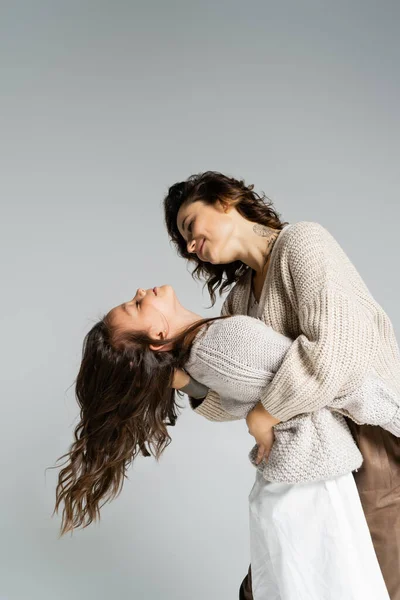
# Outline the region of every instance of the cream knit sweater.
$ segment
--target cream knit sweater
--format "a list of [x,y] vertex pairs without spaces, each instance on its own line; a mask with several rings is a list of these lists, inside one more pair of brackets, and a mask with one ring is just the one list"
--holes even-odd
[[[357,391],[368,376],[374,374],[398,394],[400,393],[400,356],[392,325],[384,310],[372,297],[354,266],[337,242],[325,228],[314,222],[300,222],[285,226],[274,245],[259,304],[260,310],[258,318],[278,332],[294,340],[270,384],[260,391],[260,399],[265,407],[272,415],[285,422],[302,413],[313,413],[312,417],[316,420],[318,410],[331,404],[334,399]],[[248,315],[252,271],[250,267],[229,293],[223,305],[221,314]],[[211,389],[200,405],[190,399],[192,409],[212,421],[227,421],[241,418],[226,411],[217,392]],[[275,429],[285,427],[281,422]]]
[[[400,398],[397,393],[372,372],[360,387],[349,394],[333,400],[327,408],[293,418],[289,421],[275,426],[275,440],[268,462],[259,466],[267,480],[293,483],[323,479],[347,473],[360,466],[362,459],[348,427],[343,417],[328,410],[343,412],[358,422],[380,425],[400,437]],[[271,383],[292,344],[291,340],[255,318],[240,315],[213,322],[198,333],[192,345],[189,359],[184,368],[198,381],[218,392],[223,410],[236,417],[245,418]],[[250,460],[254,465],[257,446],[250,452]]]

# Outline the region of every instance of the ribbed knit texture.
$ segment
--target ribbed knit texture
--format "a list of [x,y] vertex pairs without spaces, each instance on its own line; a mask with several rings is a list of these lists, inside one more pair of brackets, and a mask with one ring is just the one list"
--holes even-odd
[[[291,347],[293,340],[275,331],[260,320],[247,316],[240,315],[213,322],[198,333],[192,345],[190,357],[185,366],[186,369],[194,379],[219,393],[220,402],[226,412],[244,419],[259,400],[260,394],[265,394]],[[360,386],[351,392],[331,400],[326,408],[341,412],[358,423],[376,425],[392,430],[398,426],[397,418],[400,408],[400,395],[372,370]],[[395,434],[400,437],[400,427]]]
[[[264,407],[281,422],[304,412],[311,412],[327,405],[336,397],[350,392],[358,387],[372,368],[396,390],[400,392],[400,354],[391,322],[382,308],[372,297],[357,271],[337,242],[326,229],[317,223],[301,222],[284,227],[273,248],[261,298],[259,318],[275,330],[295,340],[274,379],[261,398]],[[220,314],[248,314],[251,288],[251,269],[248,270],[232,289],[225,300]],[[210,397],[208,395],[197,410],[206,416]]]
[[[259,398],[270,413],[287,424],[281,423],[275,427],[275,432],[291,431],[307,418],[310,428],[310,418],[318,425],[319,433],[325,436],[334,420],[346,425],[342,417],[327,410],[315,412],[333,403],[334,399],[357,392],[369,376],[375,375],[397,398],[400,391],[400,356],[392,325],[386,313],[372,297],[357,271],[339,245],[325,228],[316,223],[300,222],[285,227],[281,232],[272,250],[268,272],[261,295],[258,318],[278,332],[294,340],[272,380],[261,390]],[[251,289],[251,269],[248,270],[227,295],[221,314],[248,314]],[[191,398],[190,403],[196,412],[213,421],[228,421],[243,418],[229,413],[222,404],[220,396],[215,390],[209,392],[199,407]],[[282,473],[279,461],[272,468],[272,452],[268,464],[275,481],[293,481],[292,476],[307,480],[313,473]],[[393,434],[399,429],[399,415],[397,411],[386,428],[393,427]],[[321,456],[321,449],[315,448],[311,444],[309,455]],[[330,449],[332,440],[329,436],[323,443],[326,450]],[[321,415],[326,415],[328,425],[323,424]],[[309,417],[300,413],[314,413]],[[302,435],[307,429],[303,424]]]
[[[275,442],[267,464],[262,465],[263,474],[266,479],[278,481],[295,482],[323,479],[347,473],[360,466],[361,458],[349,429],[343,417],[327,409],[339,410],[359,423],[368,423],[385,427],[400,436],[400,397],[383,381],[375,375],[369,375],[361,386],[350,394],[334,399],[328,407],[296,417],[275,427]],[[214,322],[199,332],[192,345],[190,357],[185,367],[192,377],[218,392],[221,405],[226,412],[236,417],[245,418],[250,410],[257,404],[260,394],[264,393],[283,361],[293,342],[290,338],[282,335],[255,318],[240,315]],[[250,452],[250,460],[255,464],[256,447]]]

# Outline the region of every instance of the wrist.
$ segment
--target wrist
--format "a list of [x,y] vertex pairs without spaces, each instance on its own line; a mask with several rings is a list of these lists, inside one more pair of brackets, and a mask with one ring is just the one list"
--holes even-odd
[[274,426],[281,422],[271,415],[263,406],[260,401],[257,405],[252,408],[247,415],[246,420],[249,430],[252,435],[255,430],[260,430],[261,429],[266,431],[271,429]]
[[190,377],[189,374],[181,369],[175,369],[174,374],[173,380],[172,387],[178,390],[182,388],[183,387],[187,386],[190,381]]

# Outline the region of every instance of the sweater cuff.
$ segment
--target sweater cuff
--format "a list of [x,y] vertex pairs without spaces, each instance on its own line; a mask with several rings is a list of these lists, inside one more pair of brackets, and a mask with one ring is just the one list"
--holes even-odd
[[298,407],[294,408],[288,404],[287,406],[282,406],[281,401],[283,400],[279,394],[276,394],[276,397],[261,398],[261,402],[263,406],[269,413],[273,417],[281,422],[287,421],[294,417],[299,415]]
[[192,409],[198,414],[203,416],[210,421],[219,421],[217,422],[240,420],[242,417],[235,416],[228,413],[222,408],[219,393],[210,390],[204,400],[200,400],[190,397],[189,398],[189,403]]

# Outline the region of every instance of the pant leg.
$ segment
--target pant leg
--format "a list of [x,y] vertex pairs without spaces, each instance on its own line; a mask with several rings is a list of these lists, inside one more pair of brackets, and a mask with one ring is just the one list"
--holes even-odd
[[355,480],[378,560],[391,600],[400,600],[400,439],[379,427],[367,425],[357,425],[349,419],[346,419],[364,459],[363,465],[354,475]]
[[239,592],[239,600],[253,600],[253,597],[251,583],[252,582],[251,577],[251,564],[248,569],[248,572],[242,582]]

